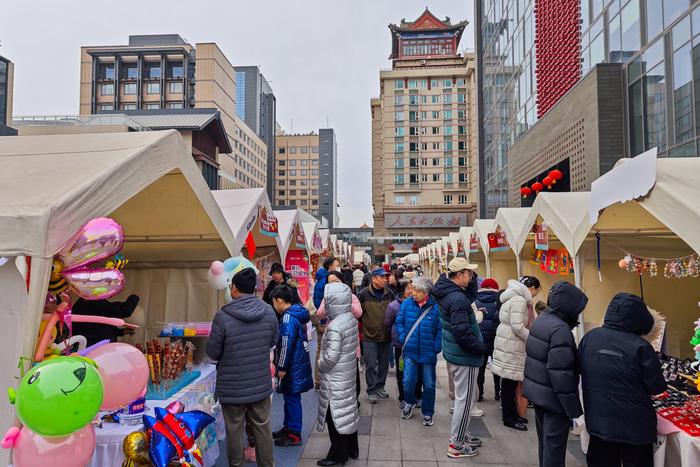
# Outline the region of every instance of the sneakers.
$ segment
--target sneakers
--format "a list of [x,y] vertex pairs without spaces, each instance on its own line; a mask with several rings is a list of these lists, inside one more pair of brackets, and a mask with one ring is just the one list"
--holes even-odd
[[478,448],[470,446],[466,444],[462,446],[458,446],[452,443],[448,447],[447,453],[447,457],[452,458],[459,458],[474,457],[479,453]]
[[471,412],[471,416],[476,417],[481,417],[484,415],[484,411],[475,405],[474,407],[473,405]]
[[465,441],[465,444],[471,447],[476,448],[481,446],[482,442],[480,438],[471,436]]
[[376,394],[372,393],[373,394],[368,394],[368,400],[370,404],[375,404],[378,402],[379,398],[380,397]]
[[296,446],[301,444],[301,434],[289,431],[287,431],[273,443],[277,446],[282,447]]
[[423,426],[428,426],[426,427],[433,426],[434,423],[433,418],[432,416],[424,416],[423,419]]
[[380,398],[384,399],[389,398],[389,394],[387,392],[384,388],[381,388],[376,391],[376,395]]
[[402,419],[406,419],[407,420],[411,418],[412,417],[412,413],[415,406],[413,404],[405,403],[401,413]]
[[281,429],[272,433],[273,437],[275,440],[280,438],[289,430],[285,427],[282,427]]

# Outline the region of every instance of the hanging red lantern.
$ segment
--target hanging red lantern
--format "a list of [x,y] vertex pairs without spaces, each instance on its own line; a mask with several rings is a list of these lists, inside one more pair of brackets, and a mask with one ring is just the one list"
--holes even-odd
[[535,182],[532,186],[532,190],[536,193],[538,193],[544,189],[544,185],[543,184],[539,182]]
[[524,199],[529,197],[532,193],[532,189],[529,187],[525,186],[520,189],[520,192],[522,196]]
[[546,177],[544,177],[542,182],[548,189],[552,189],[552,185],[556,182],[555,181],[552,177],[548,176]]
[[389,245],[387,249],[391,252],[395,250],[395,247],[393,245]]
[[563,172],[558,169],[553,169],[555,170],[550,171],[549,176],[550,177],[554,180],[554,183],[556,183],[556,181],[561,180],[563,177]]

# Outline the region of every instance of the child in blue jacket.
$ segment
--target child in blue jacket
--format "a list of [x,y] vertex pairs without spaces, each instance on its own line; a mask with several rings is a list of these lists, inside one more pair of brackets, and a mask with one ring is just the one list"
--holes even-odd
[[275,353],[276,370],[279,381],[278,392],[282,393],[284,398],[284,423],[283,428],[273,434],[276,446],[295,446],[301,444],[302,414],[301,394],[313,388],[313,382],[307,337],[306,325],[310,319],[308,310],[300,304],[292,304],[293,298],[293,291],[288,285],[280,285],[273,290],[271,294],[273,305],[277,313],[282,316],[280,327],[279,338]]

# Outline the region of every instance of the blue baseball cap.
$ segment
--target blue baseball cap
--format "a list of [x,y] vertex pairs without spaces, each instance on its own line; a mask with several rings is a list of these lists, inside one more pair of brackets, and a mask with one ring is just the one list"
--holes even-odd
[[384,269],[382,268],[377,268],[377,269],[372,270],[371,275],[374,276],[386,276],[390,274]]

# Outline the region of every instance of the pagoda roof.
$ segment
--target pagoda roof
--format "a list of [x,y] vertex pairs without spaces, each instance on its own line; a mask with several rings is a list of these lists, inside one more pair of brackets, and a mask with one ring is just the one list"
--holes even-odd
[[466,26],[469,23],[465,20],[454,24],[453,25],[449,17],[445,17],[445,20],[440,20],[426,8],[422,15],[413,22],[409,22],[404,19],[402,19],[399,25],[391,24],[388,27],[394,32],[411,32],[432,31],[439,30],[444,31],[457,30],[461,32]]

